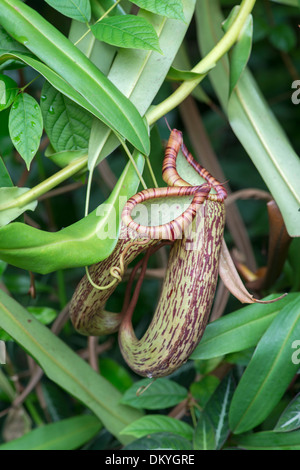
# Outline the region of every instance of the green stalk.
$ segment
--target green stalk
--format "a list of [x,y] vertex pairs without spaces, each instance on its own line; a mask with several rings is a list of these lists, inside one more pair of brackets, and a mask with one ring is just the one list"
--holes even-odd
[[205,78],[208,73],[221,58],[225,54],[227,53],[237,40],[247,18],[253,9],[255,4],[256,0],[243,0],[241,3],[239,12],[236,17],[231,26],[222,38],[216,45],[191,71],[202,75],[194,79],[183,82],[182,85],[177,88],[175,92],[157,106],[151,109],[146,114],[147,120],[150,127],[159,119],[176,107],[186,99],[200,82]]

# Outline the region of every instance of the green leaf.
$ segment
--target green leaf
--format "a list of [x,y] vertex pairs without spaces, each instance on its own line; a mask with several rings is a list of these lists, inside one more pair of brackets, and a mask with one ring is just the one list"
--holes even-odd
[[278,24],[272,28],[269,35],[269,39],[271,43],[275,48],[285,52],[289,52],[296,46],[297,42],[297,38],[296,34],[292,28],[287,24]]
[[238,40],[232,49],[230,55],[230,80],[229,93],[230,95],[237,84],[247,64],[251,51],[252,47],[253,25],[253,20],[252,15],[249,15],[240,33]]
[[0,74],[0,111],[1,111],[9,107],[13,102],[17,94],[19,89],[16,82],[6,75]]
[[46,325],[50,324],[57,316],[57,312],[55,309],[48,307],[30,306],[26,308],[33,316],[43,324]]
[[274,431],[283,432],[288,432],[293,431],[300,428],[300,394],[298,394],[289,404],[280,417],[277,423],[274,428]]
[[171,67],[167,75],[167,79],[170,80],[177,81],[181,81],[192,80],[202,75],[203,74],[198,74],[194,72],[182,70],[176,69],[178,68]]
[[[109,72],[108,77],[122,92],[126,96],[134,103],[141,115],[145,114],[160,88],[177,53],[179,47],[186,33],[188,26],[193,14],[195,5],[195,0],[183,0],[184,14],[188,23],[178,22],[177,20],[167,19],[141,9],[138,14],[152,24],[158,36],[163,55],[159,54],[154,51],[134,50],[123,48],[119,49]],[[96,155],[98,146],[99,152],[97,163],[104,158],[114,149],[120,144],[112,133],[107,134],[107,128],[99,121],[95,121],[94,132],[92,128],[90,144],[89,156]],[[176,28],[176,40],[174,40],[174,28]],[[95,136],[95,144],[91,141]]]
[[[276,119],[262,95],[254,79],[246,68],[228,102],[229,74],[228,58],[224,56],[209,74],[215,91],[229,119],[230,125],[264,180],[280,209],[290,236],[294,237],[300,236],[300,223],[299,212],[300,202],[299,185],[297,176],[300,171],[300,161],[287,138],[282,128]],[[197,18],[198,34],[201,52],[204,56],[212,49],[221,36],[219,26],[222,19],[217,0],[212,0],[208,2],[197,2]]]
[[82,108],[58,91],[46,81],[42,89],[41,100],[41,109],[43,117],[45,130],[53,147],[57,153],[70,150],[87,149],[91,130],[92,120],[92,116]]
[[34,357],[49,378],[88,407],[102,422],[107,429],[124,444],[132,441],[127,436],[120,436],[120,431],[131,422],[141,417],[140,413],[128,407],[119,404],[121,395],[113,386],[97,373],[62,341],[13,299],[0,290],[0,326],[18,342],[30,355]]
[[204,377],[198,382],[193,382],[190,387],[190,391],[193,397],[199,404],[203,408],[204,408],[209,399],[219,385],[220,381],[216,376],[212,375],[207,375],[209,376]]
[[[123,450],[191,450],[191,442],[180,436],[175,435],[171,433],[165,433],[157,433],[140,439],[124,447]],[[152,454],[151,459],[151,464],[158,463],[158,456]]]
[[48,4],[64,15],[68,17],[84,23],[91,21],[91,9],[89,0],[45,0]]
[[76,97],[83,96],[83,102],[87,102],[94,115],[95,115],[112,129],[126,139],[142,153],[148,154],[150,149],[148,132],[148,128],[145,122],[141,117],[136,108],[86,56],[61,33],[35,11],[19,0],[0,0],[0,21],[10,35],[21,42],[26,44],[26,47],[58,75],[63,79],[66,88],[72,87],[76,92]]
[[238,447],[249,450],[300,450],[300,431],[296,431],[287,433],[277,433],[270,431],[260,432],[251,434],[247,434],[235,437],[235,442],[237,443]]
[[[276,302],[268,304],[252,304],[241,308],[207,325],[206,329],[200,343],[191,356],[192,359],[208,359],[213,357],[217,357],[234,352],[244,350],[256,345],[259,340],[274,319],[284,307],[297,298],[300,299],[299,294],[293,293]],[[274,299],[279,295],[275,294],[271,294],[263,300]]]
[[299,0],[271,0],[274,2],[286,5],[299,7],[300,5]]
[[215,431],[215,435],[216,449],[220,449],[227,438],[230,432],[229,424],[228,420],[229,410],[230,405],[234,391],[235,386],[233,377],[230,372],[222,381],[213,394],[206,405],[204,411],[207,415],[211,422],[213,426]]
[[109,358],[100,358],[99,364],[101,375],[105,378],[117,388],[121,393],[125,392],[131,385],[132,387],[133,382],[127,370],[114,360]]
[[87,151],[86,149],[78,150],[67,151],[55,152],[53,148],[52,148],[50,144],[45,151],[45,156],[50,160],[60,167],[63,168],[67,166],[73,162],[85,156],[87,156]]
[[182,1],[180,0],[156,1],[158,0],[134,0],[131,2],[146,10],[150,11],[159,15],[166,16],[166,17],[180,20],[185,21],[185,17],[184,17]]
[[[135,383],[131,388],[126,391],[121,400],[121,403],[126,404],[139,409],[153,409],[151,410],[168,408],[174,406],[179,403],[187,397],[187,390],[175,382],[165,378],[160,378],[155,380],[147,379],[143,379]],[[143,388],[149,385],[144,391]],[[136,395],[139,390],[139,396]]]
[[149,435],[161,432],[169,432],[175,435],[181,436],[191,441],[193,437],[193,428],[185,422],[179,420],[168,416],[151,414],[143,417],[132,423],[122,430],[122,434],[125,434],[133,436],[136,438],[140,438]]
[[79,448],[91,439],[94,435],[98,433],[102,426],[99,420],[94,416],[85,415],[87,416],[78,416],[66,419],[58,422],[45,425],[31,431],[20,438],[14,440],[0,445],[0,450],[71,450]]
[[194,450],[216,450],[216,440],[215,431],[213,426],[209,418],[205,412],[201,412],[197,424],[194,434],[193,440]]
[[41,111],[39,105],[33,97],[26,93],[21,93],[15,99],[9,114],[9,131],[13,144],[25,162],[28,170],[29,170],[31,162],[38,150],[43,130],[43,121]]
[[0,201],[6,201],[1,203],[0,204],[0,227],[7,225],[10,222],[15,219],[28,210],[35,210],[37,205],[37,201],[31,202],[20,208],[18,207],[5,209],[5,206],[15,199],[17,197],[27,192],[30,188],[8,187],[0,188]]
[[158,52],[161,52],[157,35],[152,25],[143,18],[135,15],[125,15],[123,16],[106,17],[99,22],[94,24],[91,28],[92,32],[98,40],[103,41],[109,44],[125,48],[132,48],[149,50],[154,50]]
[[[14,223],[2,228],[0,232],[1,237],[0,258],[9,263],[22,268],[43,274],[68,267],[85,266],[93,264],[109,256],[118,241],[118,225],[120,214],[127,199],[136,193],[139,184],[139,180],[132,165],[128,163],[122,173],[109,198],[95,210],[86,217],[75,223],[57,232],[47,232],[19,223]],[[138,154],[135,161],[141,172],[144,164],[144,157]],[[111,232],[104,236],[108,228]]]
[[251,429],[261,423],[269,414],[281,398],[293,377],[296,373],[299,365],[292,362],[292,342],[300,338],[300,306],[298,298],[286,306],[274,320],[265,333],[259,342],[252,358],[240,381],[236,390],[231,404],[230,413],[230,428],[236,433],[241,433]]

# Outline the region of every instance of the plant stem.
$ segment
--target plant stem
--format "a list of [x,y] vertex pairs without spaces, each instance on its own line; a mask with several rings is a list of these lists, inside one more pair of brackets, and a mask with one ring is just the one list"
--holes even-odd
[[225,53],[227,53],[237,40],[241,30],[248,16],[254,7],[256,0],[243,0],[240,5],[240,9],[236,17],[231,26],[218,43],[191,71],[202,75],[194,79],[183,82],[182,85],[177,88],[174,93],[154,108],[151,108],[146,115],[149,125],[153,124],[158,120],[180,104],[194,89],[206,76],[211,68],[216,64]]

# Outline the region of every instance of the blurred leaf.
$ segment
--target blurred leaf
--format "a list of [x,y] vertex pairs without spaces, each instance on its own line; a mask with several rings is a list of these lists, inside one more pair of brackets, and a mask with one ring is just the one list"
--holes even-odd
[[109,358],[100,358],[99,363],[100,371],[101,375],[105,378],[117,388],[121,392],[125,392],[131,385],[132,387],[133,382],[128,371],[114,360]]
[[204,413],[205,412],[212,423],[215,430],[215,435],[216,449],[220,449],[227,438],[230,432],[229,423],[228,421],[229,409],[235,387],[234,379],[230,372],[222,381],[217,388],[209,400],[204,409]]
[[272,28],[269,35],[269,39],[271,43],[275,48],[285,52],[290,52],[296,45],[297,41],[297,37],[293,29],[287,24],[278,24]]
[[194,72],[182,70],[176,69],[178,68],[171,67],[168,73],[166,78],[170,80],[178,81],[182,81],[191,80],[198,77],[202,75],[203,74],[198,74]]
[[74,403],[70,399],[68,394],[51,381],[47,380],[41,381],[41,386],[43,397],[45,403],[47,416],[50,416],[52,422],[56,422],[71,417],[74,412]]
[[[206,329],[200,343],[193,353],[191,358],[196,359],[205,359],[247,349],[256,345],[259,340],[270,325],[283,308],[295,300],[300,298],[299,293],[293,293],[274,303],[270,304],[254,304],[246,306],[231,313],[209,324]],[[271,294],[264,299],[272,299],[276,298],[276,294]]]
[[98,40],[120,47],[153,50],[161,52],[157,35],[152,25],[143,18],[133,15],[126,15],[122,16],[106,17],[99,22],[94,24],[91,28],[92,32]]
[[185,20],[183,11],[182,0],[170,0],[166,2],[165,1],[149,0],[134,0],[131,2],[144,9],[163,16],[184,21]]
[[91,17],[91,9],[89,0],[45,0],[48,4],[64,15],[66,16],[85,23],[90,21]]
[[100,430],[102,426],[99,420],[93,416],[86,415],[84,416],[78,416],[54,423],[48,424],[33,430],[20,438],[4,444],[0,445],[0,450],[71,450],[79,448],[88,441]]
[[[171,433],[167,433],[161,432],[144,437],[124,447],[123,450],[191,450],[191,442],[184,438],[180,436],[175,435]],[[153,455],[151,458],[151,464],[158,463],[158,456]]]
[[283,432],[288,432],[293,431],[300,428],[300,394],[298,394],[289,404],[280,417],[275,427],[274,426],[274,431]]
[[6,75],[0,74],[0,111],[1,111],[9,107],[13,102],[19,90],[17,83],[8,76]]
[[39,147],[43,129],[43,121],[40,107],[33,97],[26,93],[20,93],[15,99],[9,114],[9,130],[10,136],[15,147],[25,162],[28,170],[30,169],[30,164],[36,153]]
[[[32,201],[34,202],[29,203],[22,207],[18,207],[6,208],[11,203],[19,196],[27,192],[30,188],[21,187],[23,188],[15,187],[4,187],[0,189],[0,201],[3,203],[0,203],[0,227],[7,225],[10,222],[18,217],[26,211],[30,210],[34,211],[37,205],[37,201]],[[1,201],[5,201],[4,203]]]
[[[175,382],[165,378],[160,378],[155,380],[147,379],[143,379],[136,382],[131,388],[126,391],[121,400],[121,403],[126,404],[139,409],[145,408],[146,409],[162,409],[172,407],[179,403],[187,397],[187,390]],[[143,389],[149,385],[147,389],[143,390]],[[137,396],[138,390],[140,394]]]
[[195,450],[216,450],[216,443],[215,430],[209,418],[205,412],[201,412],[194,433],[193,441],[193,445]]
[[235,441],[239,448],[250,450],[300,450],[300,431],[296,431],[287,433],[278,433],[270,431],[261,432],[250,434],[241,435],[235,437]]
[[[0,289],[0,327],[9,333],[39,364],[47,376],[70,394],[82,402],[95,413],[107,429],[124,444],[132,441],[128,437],[120,436],[120,431],[127,425],[141,416],[139,411],[119,404],[121,395],[112,385],[99,375],[61,340],[37,320],[18,303]],[[57,430],[54,435],[58,436]]]
[[88,154],[86,149],[78,150],[72,150],[57,152],[56,153],[50,144],[45,151],[45,156],[55,163],[57,165],[62,168],[66,167],[68,165],[74,161],[83,157]]
[[279,401],[294,376],[297,372],[299,365],[292,362],[292,342],[300,338],[300,308],[299,299],[295,299],[294,301],[285,306],[271,324],[259,342],[253,356],[238,385],[232,400],[230,411],[230,428],[236,433],[241,433],[249,430],[260,424],[264,420]]
[[92,122],[92,115],[58,91],[46,81],[42,89],[41,96],[41,109],[43,117],[45,129],[51,143],[56,152],[60,152],[72,150],[87,149],[88,145]]
[[169,432],[175,435],[181,436],[191,441],[193,437],[193,428],[185,422],[179,420],[168,416],[151,414],[143,417],[132,423],[124,429],[123,428],[122,434],[126,434],[134,436],[136,438],[140,438],[149,435],[161,432]]

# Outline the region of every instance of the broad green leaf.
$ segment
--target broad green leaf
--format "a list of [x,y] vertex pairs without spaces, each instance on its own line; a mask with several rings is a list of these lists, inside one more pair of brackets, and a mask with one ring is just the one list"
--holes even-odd
[[57,153],[70,150],[87,149],[88,145],[92,122],[92,116],[82,108],[58,91],[46,81],[42,89],[41,100],[41,107],[44,123],[45,130],[53,147]]
[[120,436],[120,431],[131,422],[142,416],[139,412],[128,407],[119,404],[121,394],[113,386],[97,373],[62,341],[12,298],[0,290],[0,326],[18,342],[39,364],[49,378],[73,396],[85,404],[102,422],[107,429],[124,444],[131,441],[128,436]]
[[269,414],[281,398],[293,377],[297,372],[299,365],[292,362],[292,357],[293,350],[292,347],[293,341],[300,339],[300,309],[299,298],[295,300],[282,309],[267,330],[259,342],[252,358],[240,381],[236,390],[231,404],[230,413],[230,428],[236,433],[241,433],[249,430],[260,424]]
[[216,450],[216,443],[215,430],[209,418],[205,412],[201,412],[194,433],[193,441],[193,445],[195,450]]
[[0,450],[71,450],[79,448],[91,439],[98,433],[102,426],[100,422],[95,416],[86,415],[84,416],[78,416],[70,418],[54,423],[52,423],[42,426],[31,431],[20,438],[14,440],[4,444],[0,444]]
[[272,45],[276,48],[282,51],[287,52],[291,51],[295,47],[297,43],[297,36],[293,28],[287,24],[278,24],[272,28],[269,35],[269,39]]
[[191,441],[193,437],[193,428],[188,424],[184,422],[174,418],[168,416],[151,414],[151,415],[144,416],[132,423],[122,430],[122,433],[133,436],[136,438],[140,438],[149,435],[161,432],[169,432],[175,435],[181,436]]
[[33,97],[26,93],[21,93],[15,99],[9,114],[9,131],[13,144],[25,162],[28,170],[29,170],[31,162],[38,150],[43,130],[43,121],[40,107]]
[[222,381],[213,394],[206,405],[204,411],[207,415],[211,422],[214,428],[215,432],[215,437],[216,449],[220,449],[227,438],[230,432],[228,418],[230,405],[234,391],[235,386],[233,377],[230,372]]
[[235,436],[235,441],[239,448],[250,450],[300,450],[300,431],[296,431],[287,433],[277,433],[270,431],[264,432],[259,432],[251,434],[247,434],[238,436]]
[[[288,231],[291,236],[300,236],[300,222],[299,213],[300,199],[298,177],[300,170],[300,161],[287,138],[282,128],[263,97],[254,79],[246,68],[228,102],[229,78],[229,70],[228,59],[225,55],[209,74],[215,91],[221,103],[224,110],[228,115],[230,125],[267,185],[281,211]],[[199,43],[202,54],[206,55],[214,46],[221,35],[220,25],[223,19],[216,0],[197,2],[197,22]]]
[[168,408],[174,406],[179,403],[187,397],[187,390],[175,382],[165,378],[160,378],[155,380],[145,379],[140,380],[134,384],[131,388],[126,391],[121,400],[121,403],[126,404],[139,409],[145,408],[154,410]]
[[300,428],[300,394],[298,394],[289,404],[280,417],[274,428],[274,431],[283,432],[288,432],[293,431]]
[[16,82],[8,76],[6,75],[0,74],[0,111],[1,111],[9,107],[13,102],[19,90],[19,89]]
[[94,24],[91,28],[92,32],[98,40],[103,41],[109,44],[120,47],[153,50],[161,52],[157,35],[152,25],[143,18],[135,15],[126,15],[122,16],[106,17],[99,22]]
[[[234,352],[244,350],[249,348],[255,346],[274,319],[284,307],[297,298],[300,299],[299,294],[293,293],[276,302],[268,304],[252,304],[241,308],[207,325],[206,329],[200,343],[191,356],[192,359],[208,359],[213,357],[217,357]],[[275,299],[278,294],[271,294],[263,300]]]
[[274,2],[286,5],[298,7],[300,6],[299,0],[271,0]]
[[94,114],[107,125],[127,140],[140,151],[145,154],[149,154],[149,143],[148,128],[135,107],[88,58],[61,33],[34,10],[19,0],[0,0],[0,22],[5,28],[9,34],[22,43],[33,53],[77,92],[89,105],[94,110]]
[[45,0],[48,4],[64,15],[66,16],[85,23],[90,21],[91,17],[91,9],[89,0]]
[[5,209],[5,205],[9,204],[12,201],[17,197],[27,192],[30,188],[8,187],[0,188],[0,227],[7,225],[10,222],[18,217],[23,213],[28,210],[35,210],[37,205],[37,201],[31,202],[20,208],[18,207]]
[[[137,440],[130,444],[125,446],[122,450],[191,450],[191,442],[181,436],[175,435],[171,433],[167,433],[161,432]],[[153,454],[155,455],[151,455],[151,464],[158,464],[158,455]],[[180,455],[175,455],[174,460],[176,457],[176,463],[180,463]]]
[[[139,180],[132,165],[128,163],[108,199],[88,216],[73,224],[57,232],[47,232],[19,223],[14,223],[2,228],[0,232],[0,258],[9,263],[22,268],[43,274],[65,268],[90,265],[106,258],[113,251],[118,239],[118,222],[124,205],[128,198],[135,194],[138,188]],[[139,153],[135,159],[138,169],[142,171],[144,159]],[[111,231],[110,235],[100,237],[106,231],[108,226]]]
[[170,0],[166,1],[148,0],[133,0],[132,4],[133,3],[144,9],[163,16],[184,21],[185,19],[184,15],[183,10],[182,0]]

